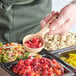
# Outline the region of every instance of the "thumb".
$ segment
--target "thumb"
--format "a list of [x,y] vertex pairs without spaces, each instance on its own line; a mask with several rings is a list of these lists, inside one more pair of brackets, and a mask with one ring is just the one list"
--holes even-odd
[[67,19],[68,21],[68,16],[66,16],[66,15],[61,13],[58,18],[54,20],[50,26],[50,30],[55,30],[63,25],[66,21]]
[[69,20],[67,20],[62,26],[53,31],[51,30],[47,33],[50,34],[54,34],[52,35],[58,34],[63,35],[67,33],[68,31],[69,33],[69,31],[72,26],[72,22]]
[[41,30],[46,24],[47,23],[43,20],[42,19],[40,23],[41,25]]

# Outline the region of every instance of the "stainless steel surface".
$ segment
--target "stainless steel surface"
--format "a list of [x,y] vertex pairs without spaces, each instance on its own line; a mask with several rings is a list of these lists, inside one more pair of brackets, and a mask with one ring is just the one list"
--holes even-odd
[[12,76],[7,73],[9,72],[7,72],[0,67],[0,76]]
[[52,51],[51,50],[51,54],[61,53],[69,51],[76,50],[76,46],[70,46],[72,47],[63,48],[58,50]]
[[59,56],[60,57],[68,57],[69,53],[76,53],[76,50],[70,50],[65,52],[59,53],[58,52]]
[[67,73],[62,76],[76,76],[75,73],[71,72]]
[[58,57],[62,60],[68,65],[74,69],[76,72],[76,67],[71,66],[71,65],[62,59],[60,58],[63,57],[69,57],[69,54],[72,53],[76,53],[76,50],[69,50],[65,52],[58,53]]

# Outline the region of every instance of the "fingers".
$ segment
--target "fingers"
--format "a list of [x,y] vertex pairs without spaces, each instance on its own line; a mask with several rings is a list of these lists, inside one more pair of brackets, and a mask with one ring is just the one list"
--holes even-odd
[[[54,20],[57,19],[59,15],[59,12],[57,12],[54,15],[52,15],[52,18],[49,20],[50,22],[49,23],[51,25]],[[54,16],[55,18],[53,18]],[[50,20],[51,20],[51,21]]]
[[67,20],[62,26],[53,31],[51,30],[47,33],[50,34],[54,34],[52,35],[58,34],[63,35],[69,31],[71,27],[72,24],[70,20]]
[[41,29],[46,25],[46,21],[42,20],[41,19],[40,25],[41,23]]
[[57,12],[54,14],[59,16],[59,12]]
[[73,8],[69,5],[66,6],[61,10],[59,15],[57,19],[53,20],[51,24],[49,24],[50,26],[50,30],[49,34],[61,34],[62,35],[68,32],[72,26],[76,19],[75,12],[76,11],[73,12],[74,9],[75,10],[74,8],[73,10],[74,7]]
[[[52,11],[51,14],[50,14],[43,19],[45,20],[41,20],[40,25],[41,23],[41,29],[50,21],[48,20],[52,20],[50,19],[55,15],[59,15],[59,12]],[[52,23],[51,21],[50,24]]]
[[53,11],[43,19],[46,21],[46,24],[52,17],[55,13],[55,11]]
[[55,13],[56,12],[52,11],[51,14],[47,15],[44,19],[45,20],[41,20],[40,25],[41,23],[41,30],[43,28],[52,17]]
[[67,21],[69,17],[67,16],[63,13],[61,13],[56,20],[54,20],[50,26],[50,30],[55,30],[65,23],[66,21],[66,19]]

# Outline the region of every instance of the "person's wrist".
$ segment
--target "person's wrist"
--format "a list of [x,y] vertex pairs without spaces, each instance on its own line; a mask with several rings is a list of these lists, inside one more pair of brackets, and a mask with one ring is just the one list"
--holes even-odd
[[74,9],[72,8],[76,9],[76,3],[72,3],[67,5],[71,8],[69,9]]
[[71,6],[75,8],[74,9],[76,8],[76,3],[72,3]]
[[72,4],[76,4],[76,0],[74,0],[70,3]]

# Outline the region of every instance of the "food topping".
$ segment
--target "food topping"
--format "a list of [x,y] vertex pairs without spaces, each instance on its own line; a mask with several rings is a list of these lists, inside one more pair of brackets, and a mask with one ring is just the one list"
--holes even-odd
[[60,35],[50,35],[46,34],[44,38],[45,42],[45,48],[49,50],[50,51],[64,48],[72,46],[75,46],[76,44],[76,34],[72,33],[68,32],[70,33],[66,33],[68,34],[62,36]]
[[54,59],[50,60],[52,59],[48,59],[43,57],[41,58],[35,58],[23,60],[21,60],[15,65],[14,65],[12,69],[14,73],[15,72],[17,74],[19,75],[17,76],[62,76],[64,73],[64,68]]
[[30,48],[39,48],[43,46],[42,40],[41,42],[38,38],[34,38],[31,40],[29,40],[25,42],[25,45]]
[[24,58],[28,58],[29,54],[29,52],[25,51],[24,47],[20,44],[12,42],[13,43],[9,43],[5,44],[0,43],[0,63],[10,62],[13,61],[18,60]]
[[76,67],[76,53],[70,53],[69,52],[68,57],[61,57],[61,59],[62,59],[74,67]]

